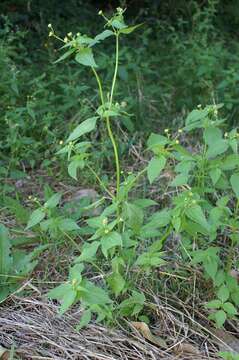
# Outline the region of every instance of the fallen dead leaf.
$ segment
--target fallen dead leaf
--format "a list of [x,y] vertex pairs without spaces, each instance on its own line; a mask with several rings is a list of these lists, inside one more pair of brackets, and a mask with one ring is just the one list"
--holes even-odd
[[131,322],[131,324],[134,328],[140,332],[143,337],[152,343],[160,347],[164,348],[164,349],[168,347],[165,341],[161,338],[152,334],[147,324],[143,322]]
[[189,343],[183,342],[174,348],[174,352],[178,354],[180,353],[192,355],[200,355],[200,353],[199,349],[195,346]]
[[9,353],[7,349],[1,346],[0,347],[0,360],[8,360],[9,358]]
[[228,351],[232,350],[236,353],[239,353],[239,339],[233,335],[223,330],[219,329],[210,329],[213,334],[218,338],[222,340],[222,342],[221,343],[218,339],[217,343],[219,347],[220,351]]

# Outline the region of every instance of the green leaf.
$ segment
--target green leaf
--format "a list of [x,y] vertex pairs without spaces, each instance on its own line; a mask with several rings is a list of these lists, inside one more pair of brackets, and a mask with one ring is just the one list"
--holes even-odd
[[143,223],[144,215],[143,210],[139,207],[133,204],[126,202],[124,208],[124,212],[127,219],[128,224],[131,229],[132,229],[134,233],[139,233],[140,230]]
[[62,231],[72,231],[80,229],[80,228],[74,220],[69,218],[65,218],[67,219],[62,219],[59,224],[59,229]]
[[84,265],[80,263],[81,264],[75,264],[74,266],[70,268],[69,275],[69,279],[72,281],[78,281],[76,282],[81,283],[82,279],[82,273],[84,269]]
[[164,253],[156,252],[145,252],[138,257],[135,263],[135,265],[141,266],[152,267],[157,267],[163,265],[167,264],[166,263],[162,258],[162,254]]
[[203,211],[200,205],[194,204],[196,205],[190,206],[190,207],[186,209],[185,213],[187,217],[200,225],[206,229],[209,230],[209,225],[207,221]]
[[214,281],[215,279],[215,277],[217,273],[218,267],[218,262],[214,259],[209,257],[209,259],[205,260],[203,263],[206,272]]
[[41,222],[45,217],[45,215],[46,215],[44,211],[43,212],[41,208],[39,209],[37,209],[33,211],[28,222],[26,229],[27,230]]
[[73,141],[77,139],[83,135],[90,132],[95,129],[96,124],[96,120],[99,118],[96,116],[89,118],[81,123],[82,124],[78,125],[70,135],[67,140],[67,142]]
[[215,144],[216,143],[222,139],[222,132],[219,128],[213,127],[209,127],[204,130],[204,134],[203,135],[205,143],[210,146],[214,146]]
[[85,162],[80,158],[77,158],[77,155],[76,158],[73,159],[68,166],[68,173],[73,179],[77,180],[77,171],[79,168],[81,169],[85,168],[84,167]]
[[[7,229],[4,225],[0,224],[0,274],[3,275],[8,274],[11,268],[12,263],[12,259],[10,255],[11,245],[10,240],[9,233]],[[1,280],[0,278],[0,282],[1,284]]]
[[219,155],[225,152],[228,148],[228,144],[227,140],[220,140],[214,143],[215,144],[210,145],[207,151],[206,155],[208,159],[210,158],[214,158]]
[[73,304],[75,302],[77,295],[77,291],[72,288],[70,288],[67,293],[65,293],[64,297],[63,297],[61,305],[59,311],[60,315],[64,314]]
[[135,205],[141,208],[146,208],[152,206],[158,205],[156,201],[150,199],[144,198],[146,199],[137,199],[132,203]]
[[162,171],[166,164],[166,158],[163,156],[159,156],[161,157],[156,157],[152,159],[151,160],[148,165],[147,169],[147,173],[150,184],[158,177],[161,171]]
[[85,281],[84,285],[85,289],[85,290],[81,295],[82,300],[88,305],[96,305],[94,304],[101,305],[106,305],[111,303],[112,301],[109,297],[107,292],[103,289],[97,286],[96,286],[89,281]]
[[80,256],[76,258],[76,261],[84,261],[89,262],[87,261],[92,261],[96,254],[100,244],[98,241],[95,241],[91,243],[90,244],[86,243],[83,248],[82,252]]
[[65,295],[72,287],[70,283],[64,283],[51,290],[47,293],[48,298],[52,299],[61,300]]
[[117,29],[121,30],[125,28],[127,28],[127,27],[124,22],[120,17],[115,17],[115,18],[111,23],[112,26]]
[[91,319],[92,314],[90,309],[85,311],[84,311],[83,315],[81,317],[80,323],[76,326],[76,330],[78,331],[83,328],[87,326],[89,323]]
[[148,222],[144,225],[142,229],[144,230],[149,229],[155,229],[159,228],[164,227],[170,223],[171,217],[171,211],[167,209],[165,209],[154,213],[148,220]]
[[116,246],[122,246],[122,238],[120,234],[116,232],[111,232],[110,234],[106,235],[101,238],[101,246],[102,252],[106,258],[108,254],[107,255],[108,250],[109,250],[115,247]]
[[228,299],[230,295],[229,289],[224,285],[220,287],[217,293],[217,296],[223,303],[228,300]]
[[75,48],[73,49],[71,49],[66,52],[58,59],[54,62],[55,64],[62,61],[71,55],[75,52]]
[[215,185],[217,183],[221,176],[222,172],[220,168],[215,168],[211,170],[210,169],[209,174],[210,175],[213,185]]
[[187,117],[185,122],[186,126],[185,129],[188,131],[193,130],[193,129],[202,127],[202,120],[206,118],[209,112],[209,109],[207,108],[200,110],[193,110]]
[[213,316],[215,320],[216,324],[218,328],[221,328],[225,322],[227,318],[226,313],[222,310],[218,310],[220,311],[214,312],[216,313],[212,315],[215,315]]
[[223,307],[223,309],[228,315],[233,316],[237,315],[238,314],[237,310],[233,304],[229,302],[225,302],[227,303],[224,303],[222,307]]
[[131,33],[132,32],[138,28],[139,27],[143,25],[144,24],[138,24],[136,25],[124,28],[120,30],[120,33],[127,34]]
[[186,185],[188,182],[188,178],[190,177],[186,174],[178,174],[170,184],[170,186],[174,187]]
[[206,306],[207,308],[212,309],[217,309],[221,308],[222,304],[220,300],[214,299],[216,300],[213,300],[207,303]]
[[59,204],[62,194],[58,193],[55,194],[50,197],[51,198],[46,201],[48,202],[45,202],[44,207],[49,208],[54,208]]
[[223,162],[221,166],[222,169],[227,171],[228,170],[234,170],[234,169],[239,167],[239,155],[237,154],[229,154],[224,160],[223,158]]
[[86,48],[82,48],[76,55],[75,60],[79,63],[83,65],[93,67],[97,67],[97,64],[95,62],[92,50],[92,49],[88,47]]
[[114,272],[108,277],[107,281],[110,287],[116,296],[118,296],[123,290],[125,286],[125,281],[123,277],[122,277],[120,273],[116,272]]
[[94,40],[90,43],[90,47],[94,46],[95,44],[100,42],[101,41],[102,41],[111,36],[114,35],[114,32],[110,30],[105,30],[99,34],[96,36],[95,36]]
[[235,173],[237,174],[233,174],[230,179],[230,182],[233,190],[236,195],[237,199],[239,199],[239,173]]
[[158,134],[152,133],[149,138],[147,142],[147,145],[149,149],[153,149],[155,147],[159,145],[162,146],[164,146],[169,143],[169,139],[166,137]]

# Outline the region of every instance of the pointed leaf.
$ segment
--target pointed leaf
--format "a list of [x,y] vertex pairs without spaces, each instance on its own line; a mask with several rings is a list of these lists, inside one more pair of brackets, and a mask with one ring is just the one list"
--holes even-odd
[[156,157],[151,160],[148,165],[147,169],[147,173],[149,181],[152,184],[153,181],[158,177],[160,173],[164,168],[166,164],[166,158],[163,156],[159,156],[161,157]]
[[116,246],[122,246],[122,238],[120,234],[116,232],[111,232],[111,233],[107,235],[102,237],[101,240],[101,248],[103,253],[106,258],[108,254],[107,255],[107,251]]
[[11,269],[12,259],[10,255],[10,251],[11,247],[9,234],[7,229],[4,225],[0,224],[0,274],[4,275],[9,273],[10,269]]
[[44,218],[46,214],[45,213],[41,208],[39,209],[37,209],[33,211],[28,222],[26,229],[28,229],[36,225],[41,222]]
[[239,173],[235,173],[237,174],[233,174],[230,179],[230,182],[233,190],[236,195],[237,199],[239,199]]
[[98,117],[91,117],[84,121],[74,129],[74,130],[70,135],[67,140],[67,142],[73,141],[77,139],[83,135],[90,132],[95,129],[96,123],[96,119],[97,121]]
[[81,64],[87,66],[93,67],[97,67],[97,64],[95,62],[92,50],[91,48],[82,48],[77,54],[75,58],[76,61]]

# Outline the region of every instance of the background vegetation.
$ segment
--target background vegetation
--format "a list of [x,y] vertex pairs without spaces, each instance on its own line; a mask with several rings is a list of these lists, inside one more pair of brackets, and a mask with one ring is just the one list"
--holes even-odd
[[[176,293],[183,302],[192,301],[193,316],[197,308],[204,312],[216,327],[236,327],[238,302],[239,184],[238,132],[239,100],[239,8],[236,0],[181,1],[87,1],[76,0],[60,1],[52,0],[46,5],[43,1],[3,0],[0,5],[0,185],[1,189],[0,266],[1,285],[0,301],[4,301],[36,267],[35,282],[45,293],[53,287],[47,285],[52,277],[61,285],[50,292],[49,296],[61,302],[61,314],[80,299],[85,310],[79,328],[88,324],[91,319],[115,324],[123,317],[130,317],[146,323],[153,321],[152,305],[146,296],[151,292],[159,294],[163,291],[165,278],[158,280],[158,270],[167,278],[168,294]],[[142,24],[132,35],[123,37],[131,27],[120,35],[119,60],[116,86],[114,82],[115,44],[101,36],[94,55],[108,102],[103,101],[99,108],[99,96],[95,78],[81,64],[95,68],[93,60],[82,61],[80,57],[82,49],[74,44],[74,36],[82,41],[81,33],[93,38],[102,31],[102,20],[97,14],[99,10],[121,24],[116,26],[106,20],[106,30],[111,26],[116,35],[120,33],[123,22],[119,8],[116,15],[112,15],[118,5],[128,10],[124,14],[126,24]],[[72,40],[72,52],[79,53],[78,62],[72,57],[56,63],[61,55],[56,38],[64,39],[67,33],[66,44]],[[99,117],[106,120],[107,127],[100,121],[94,133],[83,139],[91,142],[78,143],[79,138],[94,129]],[[118,149],[116,153],[108,123],[110,115],[115,120],[112,126]],[[102,303],[84,295],[84,291],[96,294]],[[114,169],[114,156],[117,164],[117,155],[121,160],[122,169]],[[135,271],[135,267],[145,281],[146,289]],[[89,278],[101,277],[99,282],[88,282]],[[44,262],[44,269],[37,263],[40,256]],[[107,243],[107,233],[111,234],[113,243]],[[95,241],[89,246],[84,244],[89,238]],[[87,118],[86,128],[79,127]],[[92,46],[88,38],[87,49]],[[145,172],[147,179],[140,179]],[[231,354],[222,355],[226,360]]]

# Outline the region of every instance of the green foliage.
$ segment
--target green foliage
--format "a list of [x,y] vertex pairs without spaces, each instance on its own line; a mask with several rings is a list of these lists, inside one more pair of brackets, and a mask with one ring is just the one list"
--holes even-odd
[[34,269],[38,262],[37,258],[46,248],[46,246],[40,246],[36,248],[31,252],[27,254],[23,251],[13,246],[13,242],[6,227],[4,225],[0,225],[0,289],[1,287],[0,296],[0,302],[4,301],[11,293],[15,291],[19,288],[21,283]]
[[[12,180],[26,177],[25,170],[43,160],[41,166],[49,172],[56,161],[55,152],[61,161],[60,177],[66,168],[73,184],[94,182],[101,193],[95,202],[77,203],[74,211],[69,211],[71,204],[65,207],[61,194],[50,191],[43,200],[34,199],[25,231],[29,231],[55,246],[66,243],[74,248],[73,263],[69,267],[69,275],[66,281],[48,293],[49,297],[60,301],[60,315],[79,302],[83,311],[78,330],[97,317],[97,321],[112,322],[121,317],[137,318],[151,305],[141,283],[155,283],[157,292],[163,287],[164,279],[158,276],[158,270],[165,274],[181,272],[188,278],[195,272],[200,280],[193,284],[185,282],[179,295],[183,298],[188,291],[202,294],[204,307],[209,317],[219,328],[238,315],[239,297],[239,285],[230,272],[237,267],[235,249],[238,245],[239,223],[239,162],[237,129],[228,129],[228,124],[233,123],[238,111],[237,63],[238,45],[232,41],[231,48],[225,46],[226,38],[222,40],[214,25],[217,1],[202,8],[195,6],[192,29],[185,31],[183,23],[178,22],[175,28],[163,22],[155,21],[153,41],[151,30],[139,25],[127,26],[123,9],[118,8],[114,14],[98,13],[105,21],[104,30],[95,36],[68,33],[63,39],[49,23],[50,37],[46,44],[52,65],[46,65],[44,74],[35,75],[33,64],[30,72],[25,56],[27,43],[22,32],[11,33],[11,24],[7,21],[0,37],[1,95],[0,102],[3,110],[0,120],[1,130],[1,180],[10,176]],[[17,288],[19,279],[31,272],[36,263],[34,259],[43,248],[38,248],[27,254],[14,249],[14,242],[5,228],[0,227],[0,275],[4,277],[2,299]],[[142,144],[145,148],[142,169],[133,168],[131,174],[125,171],[131,159],[126,159],[130,146],[137,140],[133,133],[137,127],[144,130]],[[14,199],[4,197],[4,205],[14,214],[21,225],[25,225],[28,214]],[[149,192],[153,188],[160,201],[149,200],[139,185],[143,177]],[[165,129],[163,135],[153,132],[146,141],[146,122],[155,131],[169,122],[172,129]],[[53,51],[54,38],[62,43],[60,56]],[[139,31],[133,47],[126,35]],[[115,43],[115,66],[111,68],[113,39]],[[184,123],[185,108],[194,108],[197,103],[203,103],[187,115]],[[129,131],[130,136],[122,141],[122,129]],[[176,131],[174,122],[167,121],[175,118],[182,128]],[[88,275],[91,269],[97,274],[90,280]],[[179,239],[174,249],[171,244],[173,238]],[[153,122],[164,117],[160,125]],[[25,171],[11,171],[17,167]],[[17,55],[18,44],[22,51]]]
[[[96,313],[99,321],[103,320],[112,321],[115,315],[137,317],[143,309],[146,303],[145,295],[137,288],[137,281],[133,278],[135,269],[145,276],[151,276],[155,268],[170,266],[170,262],[166,261],[166,252],[162,251],[169,236],[173,233],[188,241],[187,257],[190,267],[201,266],[206,280],[211,283],[216,297],[205,305],[212,312],[209,317],[221,328],[227,319],[236,316],[238,303],[237,296],[239,288],[230,274],[233,263],[232,255],[234,247],[237,243],[238,229],[237,173],[239,164],[238,153],[238,135],[236,129],[224,134],[221,129],[224,120],[218,117],[218,113],[222,105],[214,105],[192,111],[186,118],[185,127],[172,137],[169,129],[165,129],[165,135],[151,134],[147,143],[148,153],[153,156],[146,167],[137,173],[122,177],[118,146],[113,128],[113,118],[122,116],[121,110],[114,101],[115,87],[118,73],[119,53],[119,40],[123,30],[128,29],[123,18],[124,11],[119,8],[112,18],[106,20],[106,26],[112,29],[110,34],[101,33],[98,37],[92,38],[85,35],[69,35],[71,39],[65,37],[63,49],[68,48],[65,58],[74,54],[80,54],[89,48],[93,57],[92,47],[101,41],[114,36],[116,46],[114,71],[107,101],[105,99],[105,89],[94,62],[87,57],[81,64],[90,67],[98,85],[100,104],[93,115],[75,128],[57,154],[67,156],[69,162],[68,173],[77,181],[77,167],[90,168],[103,193],[101,214],[87,219],[86,226],[88,237],[75,260],[75,265],[71,268],[68,282],[50,291],[49,296],[61,301],[60,313],[64,313],[70,306],[80,301],[85,310],[79,328],[86,325]],[[91,154],[88,150],[93,149],[89,141],[82,141],[81,136],[88,134],[96,129],[96,125],[105,127],[113,149],[115,165],[115,192],[113,193],[91,166]],[[149,199],[132,199],[131,194],[140,178],[146,173],[150,183],[154,183],[164,169],[174,174],[168,185],[178,190],[168,207],[152,213],[148,209],[158,204]],[[61,217],[52,209],[58,206],[61,197],[55,194],[48,201],[33,212],[28,223],[28,228],[40,224],[41,229],[48,231],[52,226],[58,236],[63,222],[71,220]],[[201,146],[197,152],[189,152],[180,140],[183,132],[188,133],[201,130]],[[87,262],[104,274],[101,286],[96,286],[85,278],[84,269]],[[224,260],[221,255],[222,250],[218,242],[223,233],[230,243],[228,255]],[[82,230],[76,223],[70,230],[74,230],[76,236],[81,234]],[[50,35],[59,39],[50,24]],[[179,250],[184,253],[184,246]]]

